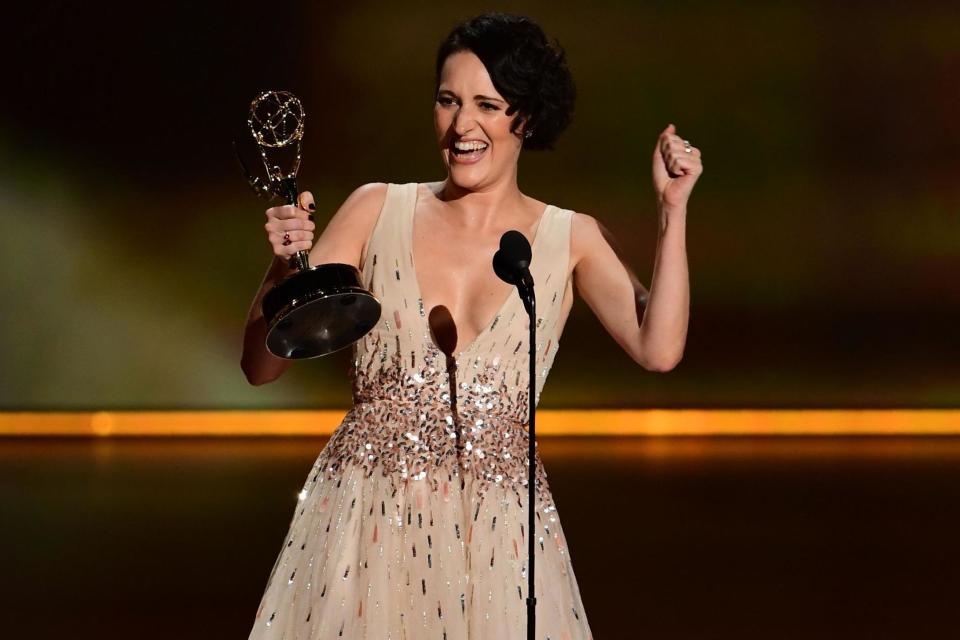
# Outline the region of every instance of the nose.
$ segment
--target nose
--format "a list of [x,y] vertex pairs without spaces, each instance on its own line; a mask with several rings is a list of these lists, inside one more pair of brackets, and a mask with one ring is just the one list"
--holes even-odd
[[453,128],[458,137],[462,137],[473,128],[476,122],[476,113],[466,105],[461,105],[456,110],[453,117]]

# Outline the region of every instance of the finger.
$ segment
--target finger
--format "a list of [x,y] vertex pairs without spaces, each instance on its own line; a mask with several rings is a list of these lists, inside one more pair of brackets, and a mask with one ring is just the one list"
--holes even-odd
[[292,241],[286,244],[282,241],[275,244],[274,247],[274,254],[282,256],[290,256],[301,250],[308,250],[312,247],[312,243],[305,241],[295,241],[297,242]]
[[673,124],[669,124],[661,133],[658,138],[658,145],[662,152],[666,150],[665,146],[671,137],[675,135],[675,128]]
[[659,146],[661,153],[666,154],[670,150],[671,142],[671,138],[670,134],[663,133],[660,137]]
[[294,217],[283,220],[277,219],[266,223],[267,231],[291,231],[295,229],[306,229],[312,231],[318,226],[308,218],[309,214],[301,209],[297,209],[297,213]]
[[284,241],[289,238],[291,242],[301,240],[313,242],[313,229],[286,229],[279,227],[267,226],[267,240],[270,244],[277,245],[283,245]]
[[700,151],[692,147],[690,153],[684,152],[686,151],[673,152],[669,155],[669,159],[678,158],[693,165],[698,165],[702,164],[702,157]]
[[307,218],[307,213],[301,210],[297,217],[285,220],[276,221],[274,229],[281,231],[306,230],[315,230],[315,223]]
[[302,209],[310,212],[314,212],[316,208],[314,197],[310,191],[305,191],[300,194],[299,199],[299,205]]
[[668,165],[671,172],[677,175],[684,175],[699,174],[702,170],[702,165],[698,162],[690,158],[682,157],[678,157]]
[[[665,139],[662,145],[662,151],[665,156],[667,156],[678,153],[682,153],[687,154],[686,149],[688,146],[679,136],[670,136],[669,138]],[[691,151],[692,154],[692,146]]]
[[696,147],[688,146],[686,142],[678,138],[678,141],[672,142],[670,146],[670,150],[667,155],[671,158],[675,155],[681,155],[687,157],[701,158],[702,155],[700,150]]
[[289,242],[283,239],[276,240],[271,242],[275,254],[280,256],[293,254],[300,250],[310,250],[314,243],[310,240],[295,240],[291,237]]
[[300,217],[306,219],[306,212],[293,205],[280,205],[282,206],[273,207],[267,210],[267,217],[272,217],[278,220],[285,220]]
[[688,159],[683,157],[677,156],[668,163],[668,167],[674,174],[679,174],[688,172],[692,170],[692,162]]
[[312,242],[314,235],[312,231],[304,230],[291,230],[287,231],[283,231],[273,232],[271,235],[272,239],[282,243],[288,236],[292,242],[302,241],[308,241]]
[[[671,145],[668,155],[672,157],[674,155],[679,155],[687,157],[701,157],[701,153],[698,148],[690,146],[681,143],[677,145]],[[689,148],[689,153],[685,150]]]

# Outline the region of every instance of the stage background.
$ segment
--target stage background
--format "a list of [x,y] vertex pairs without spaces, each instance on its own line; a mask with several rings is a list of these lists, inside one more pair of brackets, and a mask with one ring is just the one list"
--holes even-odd
[[[596,2],[569,7],[542,1],[497,6],[535,17],[566,49],[579,92],[575,121],[553,153],[524,153],[520,168],[520,188],[539,199],[596,216],[615,233],[644,284],[649,284],[655,246],[655,211],[650,179],[650,154],[658,133],[670,122],[704,152],[705,171],[690,202],[688,237],[692,291],[690,333],[684,361],[668,375],[645,372],[630,361],[578,299],[540,406],[544,407],[960,407],[959,274],[960,10],[955,3],[736,3]],[[315,193],[321,220],[364,181],[432,181],[444,177],[432,129],[433,55],[453,24],[490,6],[478,3],[116,3],[42,2],[16,8],[8,15],[0,137],[0,410],[324,408],[350,404],[345,356],[298,363],[276,383],[249,387],[238,365],[246,312],[272,254],[262,229],[265,206],[246,188],[232,157],[230,140],[243,135],[246,105],[263,88],[286,88],[302,96],[308,115],[301,184]]]

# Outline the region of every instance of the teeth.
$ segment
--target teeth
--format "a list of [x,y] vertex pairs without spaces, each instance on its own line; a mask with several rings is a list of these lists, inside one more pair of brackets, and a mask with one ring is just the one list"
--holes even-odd
[[488,145],[485,143],[479,141],[475,141],[463,142],[458,141],[454,143],[455,148],[460,151],[471,151],[485,149]]

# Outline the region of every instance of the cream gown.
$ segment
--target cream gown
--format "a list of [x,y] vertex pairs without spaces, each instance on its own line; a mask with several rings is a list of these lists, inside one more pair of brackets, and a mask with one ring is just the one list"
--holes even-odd
[[[271,572],[249,638],[283,640],[371,639],[384,640],[520,640],[526,638],[527,488],[528,320],[518,293],[512,291],[488,326],[450,362],[432,340],[415,275],[411,246],[417,183],[391,184],[365,253],[363,281],[382,303],[382,319],[366,337],[355,344],[352,372],[354,403],[309,472],[282,547]],[[538,456],[536,596],[538,640],[584,640],[591,637],[560,521]],[[531,270],[537,291],[537,399],[557,351],[560,308],[566,288],[572,212],[548,205],[541,217],[532,246]]]

